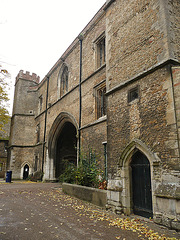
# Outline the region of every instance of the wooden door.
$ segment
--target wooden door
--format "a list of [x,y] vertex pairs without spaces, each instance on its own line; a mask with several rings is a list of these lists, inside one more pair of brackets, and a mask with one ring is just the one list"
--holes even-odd
[[133,208],[134,214],[135,214],[146,217],[153,217],[152,204],[151,182],[150,164],[149,161],[146,156],[139,151],[133,155],[131,163],[132,173],[132,188]]

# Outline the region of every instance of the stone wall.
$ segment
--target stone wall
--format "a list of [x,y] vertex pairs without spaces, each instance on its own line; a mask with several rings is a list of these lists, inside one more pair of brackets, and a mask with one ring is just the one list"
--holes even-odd
[[[20,74],[16,77],[15,90],[14,98],[13,111],[12,115],[17,114],[34,114],[38,100],[36,96],[36,92],[32,92],[30,91],[30,87],[32,87],[37,86],[37,82],[36,82],[32,80],[32,75],[28,75],[30,74],[26,72],[26,74],[21,71],[20,70]],[[36,76],[35,73],[33,76]]]
[[63,183],[62,186],[63,191],[68,194],[72,196],[74,196],[80,199],[91,203],[104,208],[106,207],[107,199],[107,191],[105,190],[98,189],[82,186],[73,184]]
[[37,143],[36,129],[36,125],[34,119],[37,109],[38,100],[36,91],[32,91],[33,88],[36,88],[39,82],[39,78],[34,72],[31,76],[29,72],[24,73],[21,69],[16,78],[14,99],[13,110],[11,121],[11,127],[9,145],[9,152],[8,169],[12,170],[12,178],[22,178],[23,174],[22,170],[26,163],[29,165],[31,172],[34,158],[34,151],[33,146]]
[[177,120],[178,137],[179,139],[179,148],[180,146],[180,67],[172,67],[172,80],[174,95],[174,102],[176,113],[175,111],[176,115],[175,116]]
[[[47,113],[46,132],[46,151],[52,152],[51,151],[50,143],[52,138],[53,149],[56,148],[55,144],[56,140],[53,136],[53,131],[62,131],[58,126],[61,125],[60,121],[64,121],[61,117],[62,113],[70,117],[66,119],[74,124],[77,130],[77,138],[78,136],[79,110],[79,76],[80,54],[80,44],[78,39],[75,39],[74,41],[49,73],[49,82],[48,101],[47,105],[48,109]],[[88,131],[93,132],[94,124],[96,124],[97,116],[95,109],[95,102],[94,87],[106,79],[106,74],[105,65],[99,69],[97,69],[96,60],[96,52],[95,41],[105,30],[105,18],[104,11],[101,9],[97,15],[99,15],[100,19],[92,20],[87,27],[83,30],[82,53],[82,81],[81,85],[82,91],[82,118],[81,122],[82,132],[82,143],[81,145],[82,151],[87,150],[88,152],[88,148],[97,148],[97,143],[101,150],[97,150],[101,160],[104,162],[104,155],[102,142],[106,140],[106,128],[104,122],[102,124],[98,123],[99,130],[94,131],[93,137],[89,134],[88,136]],[[43,96],[43,101],[41,113],[36,116],[36,125],[40,124],[40,142],[43,142],[43,138],[45,113],[45,105],[47,89],[47,78],[45,78],[39,86],[38,89],[38,96]],[[60,79],[64,65],[68,67],[68,92],[61,96],[60,95]],[[45,153],[46,158],[45,163],[48,167],[46,169],[54,168],[51,162],[56,160],[52,159],[48,152]],[[84,142],[84,132],[87,135]],[[47,172],[46,176],[50,176]]]
[[168,13],[167,24],[169,35],[168,33],[169,40],[169,44],[171,48],[171,56],[172,58],[180,60],[180,1],[176,0],[172,1],[169,1],[165,2],[165,3],[167,10]]
[[[179,90],[179,71],[177,66],[172,68],[171,63],[174,64],[178,63],[179,57],[179,39],[178,34],[179,3],[170,1],[153,1],[145,0],[143,1],[129,1],[127,5],[124,1],[109,1],[109,6],[106,10],[106,41],[108,42],[107,49],[106,75],[108,103],[107,116],[108,179],[108,204],[117,212],[123,212],[130,214],[133,208],[131,171],[130,163],[134,152],[138,149],[147,157],[150,163],[151,172],[151,176],[153,211],[154,219],[158,218],[160,223],[178,229],[180,219],[179,210],[179,197],[176,193],[170,200],[166,193],[171,188],[177,193],[179,189],[180,150],[179,145]],[[129,102],[130,92],[136,88],[138,97]],[[158,195],[160,190],[162,195]]]
[[178,180],[172,181],[174,182],[159,185],[157,188],[155,192],[156,200],[155,208],[154,221],[159,224],[161,224],[173,229],[180,230],[180,187],[178,186],[178,182],[175,182]]
[[[107,153],[108,185],[107,200],[110,207],[114,208],[116,212],[130,214],[133,210],[131,161],[134,153],[138,150],[148,159],[150,166],[153,213],[155,221],[173,228],[178,229],[180,219],[179,200],[180,127],[180,117],[179,94],[180,90],[179,77],[179,51],[180,47],[179,40],[179,1],[161,0],[129,0],[128,2],[119,0],[108,0],[72,43],[47,74],[45,78],[39,83],[39,78],[34,74],[20,72],[16,80],[14,104],[11,128],[10,147],[10,161],[13,172],[13,177],[22,177],[22,170],[25,164],[29,165],[30,171],[34,172],[37,160],[37,170],[43,169],[45,173],[44,180],[55,180],[58,142],[66,122],[73,124],[73,137],[76,141],[77,159],[78,161],[78,148],[80,144],[82,152],[88,152],[91,148],[99,157],[101,166],[104,167],[104,148],[102,143],[107,141]],[[107,115],[97,118],[97,92],[100,87],[106,85],[107,109]],[[106,63],[99,67],[97,63],[97,42],[102,36],[106,36]],[[68,87],[63,94],[60,90],[62,87],[61,78],[65,66],[68,70]],[[80,77],[80,36],[82,43],[82,70],[81,83],[79,83]],[[80,110],[80,86],[82,91],[81,123],[79,126]],[[166,193],[170,191],[170,196]]]
[[[34,145],[36,142],[36,128],[33,115],[13,115],[11,122],[11,127],[13,130],[13,132],[11,134],[11,140],[10,144],[13,145],[21,145],[25,146],[30,145]],[[26,122],[26,124],[23,123]]]
[[12,170],[12,178],[15,179],[21,179],[23,178],[23,174],[24,166],[27,164],[29,167],[29,174],[31,174],[34,170],[34,149],[31,147],[14,147],[11,149],[10,158],[10,170]]
[[83,128],[82,131],[82,153],[89,153],[90,150],[92,150],[92,152],[96,154],[97,160],[101,160],[99,164],[101,165],[102,170],[104,170],[104,147],[102,143],[106,141],[107,141],[107,126],[106,117],[102,117],[102,119],[100,120],[89,126]]
[[[130,214],[133,208],[131,171],[130,163],[133,153],[138,149],[145,154],[150,163],[151,171],[151,176],[153,211],[154,219],[169,227],[178,229],[180,219],[179,210],[179,198],[177,193],[179,188],[180,151],[179,144],[179,72],[178,67],[171,68],[171,63],[170,58],[175,60],[172,64],[176,64],[179,59],[179,10],[179,2],[175,1],[155,1],[144,0],[142,1],[128,1],[128,5],[125,1],[106,1],[110,4],[106,10],[106,41],[107,43],[106,76],[108,104],[107,113],[108,187],[108,204],[117,212],[123,212]],[[130,92],[136,88],[138,97],[131,101],[129,101]],[[168,189],[176,192],[170,200],[166,193]]]
[[[179,161],[178,140],[176,124],[174,104],[172,100],[173,99],[172,86],[170,76],[170,72],[165,69],[167,68],[162,68],[135,82],[108,96],[108,143],[108,150],[109,154],[108,159],[111,175],[116,170],[113,165],[117,165],[120,156],[125,147],[134,139],[138,138],[148,146],[152,151],[157,153],[162,162],[162,167],[174,169],[174,170],[179,168]],[[132,103],[128,103],[128,91],[138,85],[139,87],[140,95],[139,99],[132,101]]]
[[[172,4],[169,0],[163,1],[151,0],[142,0],[144,1],[134,0],[128,1],[128,5],[125,1],[118,1],[113,2],[106,12],[106,37],[108,42],[107,51],[107,88],[111,89],[119,84],[132,77],[147,70],[156,64],[164,61],[168,59],[172,56],[178,60],[177,51],[179,49],[178,26],[179,23],[178,18],[178,6],[175,10],[175,5],[179,5],[178,1]],[[174,36],[174,40],[169,41],[169,36]],[[168,21],[171,16],[173,23]],[[166,9],[172,7],[174,11],[172,13],[172,9]],[[171,25],[176,26],[176,29]]]
[[[54,169],[54,163],[55,159],[51,159],[48,150],[52,152],[49,145],[50,139],[53,139],[53,147],[55,152],[57,139],[53,138],[56,130],[56,138],[61,130],[58,125],[65,121],[60,117],[64,114],[68,117],[66,121],[72,121],[77,130],[77,137],[78,135],[79,111],[79,77],[80,55],[80,44],[77,37],[49,72],[45,78],[39,84],[39,78],[34,74],[31,75],[27,72],[20,71],[16,79],[14,105],[12,121],[10,142],[11,150],[11,167],[16,177],[22,175],[19,170],[23,162],[29,162],[33,171],[34,165],[34,158],[38,159],[39,168],[45,163],[48,167],[44,166],[49,172],[50,166],[53,168],[51,175],[53,175]],[[94,87],[98,84],[106,79],[105,64],[101,69],[97,69],[96,58],[96,50],[95,41],[105,30],[105,15],[103,7],[82,31],[83,38],[82,45],[82,81],[81,85],[82,89],[82,121],[81,125],[83,129],[88,125],[88,131],[95,126],[90,127],[97,119],[97,115],[95,111],[95,104]],[[101,147],[100,153],[102,161],[104,161],[102,141],[106,140],[106,130],[104,122],[97,125],[102,127],[103,134],[100,130],[94,132],[93,138]],[[60,84],[62,71],[64,66],[68,66],[68,92],[60,96]],[[81,147],[85,149],[87,145],[91,148],[95,146],[92,136],[86,136],[85,146]],[[28,147],[31,147],[31,153],[26,156],[24,152],[27,152]],[[36,139],[39,131],[39,140]],[[43,155],[43,144],[44,146],[44,158]],[[47,105],[47,115],[46,112],[46,103]],[[44,140],[44,131],[46,131],[45,136]],[[31,108],[34,111],[30,112]]]
[[6,148],[8,145],[8,140],[0,140],[0,178],[4,178],[5,176],[7,164],[7,148]]

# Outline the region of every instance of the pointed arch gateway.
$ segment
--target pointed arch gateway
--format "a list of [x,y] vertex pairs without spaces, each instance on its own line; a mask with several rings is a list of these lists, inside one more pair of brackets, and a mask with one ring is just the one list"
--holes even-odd
[[153,162],[159,161],[159,158],[149,150],[149,149],[141,140],[135,139],[126,147],[121,155],[119,163],[120,167],[122,170],[122,181],[123,185],[122,198],[122,202],[125,214],[131,214],[132,212],[135,214],[146,217],[153,217],[153,198],[154,200],[153,192],[154,194],[152,177],[153,171]]
[[77,150],[78,142],[77,144],[78,127],[77,123],[75,119],[71,114],[66,112],[63,112],[59,114],[59,115],[55,120],[50,130],[48,138],[47,154],[46,158],[45,169],[45,179],[54,180],[56,180],[60,175],[63,171],[63,167],[64,161],[66,161],[73,162],[76,166],[77,162]]

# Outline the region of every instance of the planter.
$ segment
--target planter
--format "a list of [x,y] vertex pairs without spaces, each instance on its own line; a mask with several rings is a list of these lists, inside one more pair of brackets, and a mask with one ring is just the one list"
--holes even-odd
[[107,191],[105,190],[98,189],[74,184],[63,183],[62,186],[63,192],[65,192],[67,194],[78,198],[94,204],[101,207],[105,208],[107,203]]

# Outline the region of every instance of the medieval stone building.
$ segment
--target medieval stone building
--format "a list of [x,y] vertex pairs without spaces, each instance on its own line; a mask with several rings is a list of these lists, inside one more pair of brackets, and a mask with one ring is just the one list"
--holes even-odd
[[8,140],[4,140],[0,139],[0,178],[5,178],[6,171],[7,159],[7,151],[6,147],[8,146]]
[[13,172],[13,178],[22,178],[31,173],[42,170],[44,174],[44,180],[55,180],[60,175],[64,158],[77,164],[79,147],[85,152],[90,148],[99,154],[107,174],[108,180],[108,206],[114,208],[115,211],[127,214],[133,213],[144,216],[153,217],[154,221],[176,229],[180,229],[180,4],[179,0],[108,0],[59,59],[41,82],[35,74],[31,75],[27,72],[20,71],[16,79],[10,141],[9,148],[10,152],[9,167]]

